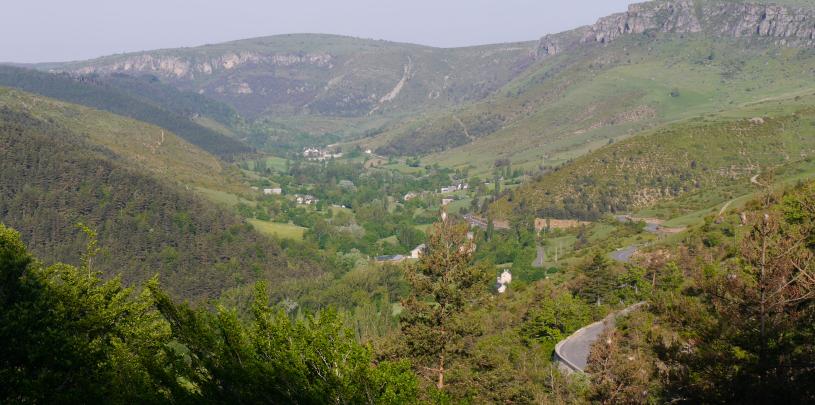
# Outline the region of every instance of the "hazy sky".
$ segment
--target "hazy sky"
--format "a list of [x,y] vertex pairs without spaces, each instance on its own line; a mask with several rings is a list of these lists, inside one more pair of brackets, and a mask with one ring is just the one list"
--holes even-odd
[[0,12],[0,61],[27,62],[59,61],[84,59],[115,53],[205,44],[259,36],[288,33],[327,33],[448,47],[536,39],[547,33],[558,32],[594,22],[599,17],[624,10],[632,0],[304,0],[36,0],[0,0],[4,3]]

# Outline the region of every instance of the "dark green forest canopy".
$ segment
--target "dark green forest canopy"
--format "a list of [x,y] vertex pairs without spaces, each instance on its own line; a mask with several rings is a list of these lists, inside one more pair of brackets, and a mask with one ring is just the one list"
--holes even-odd
[[34,118],[26,114],[0,108],[0,150],[4,151],[0,166],[3,180],[0,184],[0,217],[7,224],[19,229],[31,249],[47,262],[61,261],[74,262],[83,242],[75,225],[81,222],[98,231],[101,251],[93,266],[108,276],[120,273],[126,283],[143,282],[157,273],[173,296],[197,300],[219,296],[224,290],[262,279],[275,280],[312,276],[322,273],[322,266],[313,259],[298,258],[284,252],[279,244],[259,235],[232,213],[202,200],[191,193],[128,168],[111,153],[102,147],[90,145],[64,128]]
[[90,244],[81,267],[57,264],[47,268],[30,255],[16,232],[0,224],[0,381],[0,403],[281,403],[304,404],[334,403],[403,404],[415,402],[417,391],[416,379],[406,361],[373,363],[370,349],[359,344],[334,312],[328,311],[296,321],[290,320],[283,311],[270,307],[263,284],[258,284],[250,322],[240,321],[235,311],[219,307],[216,313],[175,304],[160,288],[156,279],[151,280],[140,294],[122,286],[119,279],[104,281],[90,267],[92,249]]

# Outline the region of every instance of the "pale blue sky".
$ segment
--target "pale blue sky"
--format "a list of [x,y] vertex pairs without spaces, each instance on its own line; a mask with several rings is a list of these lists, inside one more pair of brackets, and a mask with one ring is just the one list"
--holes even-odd
[[288,1],[269,0],[4,0],[0,17],[0,61],[33,62],[76,60],[116,53],[172,47],[189,46],[284,33],[327,33],[448,47],[536,39],[548,33],[558,32],[594,22],[599,17],[624,10],[632,0],[295,0]]

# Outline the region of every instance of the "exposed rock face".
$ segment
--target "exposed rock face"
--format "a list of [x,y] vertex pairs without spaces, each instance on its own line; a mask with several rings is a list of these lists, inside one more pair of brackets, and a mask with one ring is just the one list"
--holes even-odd
[[73,73],[82,74],[95,73],[99,74],[122,73],[150,73],[160,76],[178,79],[194,79],[196,75],[211,75],[220,71],[232,70],[247,64],[262,64],[283,67],[305,64],[331,68],[332,56],[326,53],[284,54],[275,54],[267,55],[251,52],[241,52],[239,53],[228,53],[215,57],[206,57],[202,56],[185,58],[151,53],[139,54],[122,58],[103,65],[92,65],[78,69]]
[[561,53],[565,48],[592,43],[607,44],[627,35],[644,34],[650,32],[687,34],[704,32],[709,35],[730,38],[764,38],[773,40],[780,45],[803,47],[815,47],[815,8],[800,8],[774,5],[756,4],[719,0],[661,0],[631,5],[628,11],[602,18],[595,24],[578,30],[580,40],[570,40],[562,34],[546,36],[540,40],[536,53],[540,57]]
[[691,0],[679,0],[675,1],[664,1],[636,4],[629,6],[628,12],[609,16],[601,19],[594,25],[589,28],[580,42],[596,42],[605,43],[610,42],[626,34],[639,34],[649,31],[687,33],[700,32],[702,28],[696,15],[694,5]]
[[560,40],[558,39],[556,35],[548,35],[542,38],[537,48],[536,55],[537,57],[550,56],[557,55],[561,50]]

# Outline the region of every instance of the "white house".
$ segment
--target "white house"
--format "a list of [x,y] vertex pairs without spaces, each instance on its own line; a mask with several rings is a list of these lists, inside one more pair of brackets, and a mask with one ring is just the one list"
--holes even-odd
[[498,293],[501,294],[505,292],[509,284],[511,284],[512,278],[512,273],[508,270],[504,270],[501,275],[497,277],[497,285],[496,285]]
[[264,188],[263,190],[263,194],[266,195],[282,195],[282,189],[280,188]]
[[410,257],[413,259],[419,259],[426,249],[426,245],[425,244],[421,244],[415,248],[410,252]]

